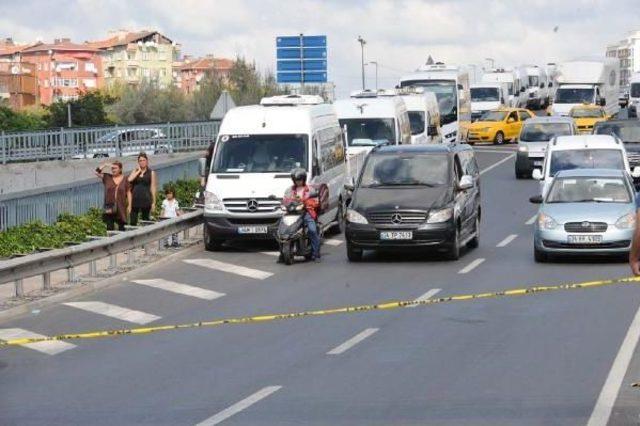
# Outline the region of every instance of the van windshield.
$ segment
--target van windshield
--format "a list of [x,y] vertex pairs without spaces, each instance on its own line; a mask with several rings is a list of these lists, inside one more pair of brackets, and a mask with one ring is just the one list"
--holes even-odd
[[411,133],[413,135],[418,135],[424,133],[425,129],[425,113],[422,111],[408,111],[409,121],[410,121]]
[[591,88],[559,88],[556,93],[555,102],[556,103],[574,104],[579,103],[593,103],[594,99],[594,90]]
[[520,140],[524,142],[548,142],[554,137],[558,136],[571,135],[572,128],[569,123],[534,123],[532,124],[525,124],[520,136]]
[[451,80],[414,80],[410,81],[405,81],[401,82],[401,87],[422,87],[426,91],[434,93],[438,102],[441,118],[441,125],[452,123],[458,120],[457,95],[457,86],[455,81]]
[[393,155],[383,154],[369,156],[362,174],[360,187],[369,188],[389,186],[440,186],[449,183],[449,163],[446,154],[414,154]]
[[562,150],[553,152],[550,161],[550,176],[555,176],[556,173],[563,170],[600,168],[598,169],[608,169],[625,170],[625,166],[622,154],[623,150],[609,149],[579,149],[575,150]]
[[639,98],[640,96],[640,83],[632,83],[630,89],[630,97],[637,98]]
[[213,166],[212,173],[288,173],[293,169],[297,167],[307,168],[308,160],[308,135],[292,134],[286,135],[222,135],[219,139]]
[[343,119],[339,120],[340,126],[342,127],[346,126],[348,139],[347,146],[374,146],[387,143],[395,144],[396,139],[395,132],[394,119],[390,118],[357,118],[353,119]]
[[529,75],[528,80],[529,87],[537,87],[539,84],[539,77],[537,76],[530,76]]
[[500,100],[499,96],[499,92],[497,88],[486,87],[482,88],[478,87],[479,88],[471,88],[470,91],[471,96],[471,100],[475,102],[483,102],[498,101]]

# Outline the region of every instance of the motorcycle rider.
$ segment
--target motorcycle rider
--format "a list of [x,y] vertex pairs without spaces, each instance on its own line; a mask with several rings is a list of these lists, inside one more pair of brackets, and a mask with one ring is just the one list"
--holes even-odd
[[311,197],[311,189],[307,184],[307,171],[301,168],[296,168],[291,172],[292,186],[286,190],[283,202],[285,205],[291,202],[300,201],[304,204],[305,212],[303,218],[311,244],[312,252],[312,260],[319,262],[320,258],[320,239],[317,224],[319,201],[316,196]]

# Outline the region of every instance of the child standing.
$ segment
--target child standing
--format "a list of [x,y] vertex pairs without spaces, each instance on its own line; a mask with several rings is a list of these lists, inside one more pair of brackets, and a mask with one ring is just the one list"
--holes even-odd
[[[178,202],[175,198],[175,194],[173,188],[168,188],[165,192],[165,198],[162,203],[162,207],[161,218],[173,218],[177,217],[181,215]],[[165,247],[179,247],[178,232],[168,237],[165,243]]]

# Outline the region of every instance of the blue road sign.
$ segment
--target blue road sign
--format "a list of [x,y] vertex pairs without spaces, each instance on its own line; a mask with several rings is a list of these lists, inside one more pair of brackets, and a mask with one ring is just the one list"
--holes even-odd
[[277,80],[280,83],[321,83],[327,81],[327,43],[326,36],[283,36],[276,38]]

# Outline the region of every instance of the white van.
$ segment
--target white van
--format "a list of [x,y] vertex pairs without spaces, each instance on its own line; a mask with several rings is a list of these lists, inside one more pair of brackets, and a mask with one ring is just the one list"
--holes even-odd
[[631,172],[623,142],[610,135],[573,135],[554,137],[548,144],[542,170],[538,169],[533,170],[532,177],[540,182],[541,194],[544,198],[551,185],[555,176],[559,171],[572,169],[587,168],[626,170],[633,177],[640,177],[640,168],[637,167]]
[[290,173],[293,168],[302,167],[308,171],[308,183],[318,186],[326,186],[328,193],[327,207],[319,219],[321,226],[342,225],[342,197],[346,168],[344,139],[333,105],[325,104],[320,96],[289,95],[263,98],[260,105],[238,107],[227,112],[221,124],[209,172],[205,193],[204,218],[204,237],[207,250],[218,250],[226,240],[245,239],[271,239],[276,225],[282,213],[280,206],[286,189],[291,185]]
[[410,122],[411,132],[411,144],[421,144],[442,143],[442,138],[440,120],[440,116],[436,96],[430,92],[425,92],[419,89],[408,93],[402,92],[401,96],[406,106]]
[[422,66],[416,73],[403,76],[400,80],[400,87],[422,87],[426,91],[434,93],[438,101],[444,142],[460,142],[467,134],[471,118],[470,96],[469,89],[469,74],[465,67],[449,66],[442,63]]
[[[513,70],[498,68],[500,69],[494,69],[484,73],[482,77],[482,83],[499,83],[506,84],[507,88],[507,95],[505,101],[505,106],[515,108],[526,106],[526,93],[521,91],[521,81],[515,70]],[[472,106],[472,116],[473,114],[473,104]]]
[[471,118],[472,122],[480,118],[485,112],[509,106],[505,104],[507,92],[507,88],[506,83],[475,83],[470,86],[471,106]]
[[536,65],[528,65],[524,67],[528,78],[527,91],[528,95],[527,104],[527,108],[539,109],[543,109],[548,107],[550,103],[547,73],[543,68]]

